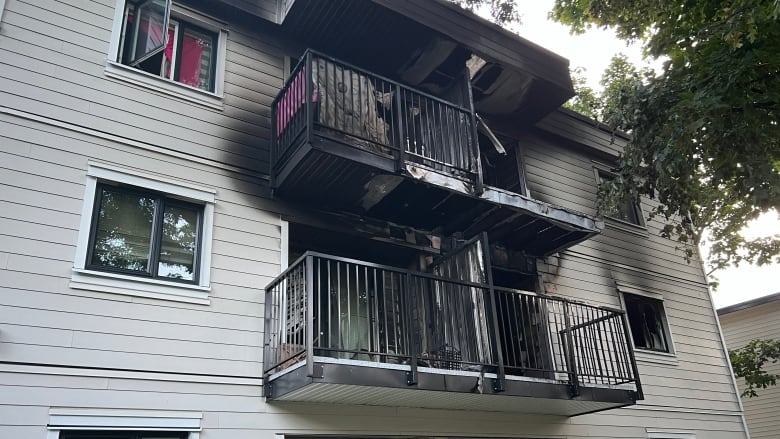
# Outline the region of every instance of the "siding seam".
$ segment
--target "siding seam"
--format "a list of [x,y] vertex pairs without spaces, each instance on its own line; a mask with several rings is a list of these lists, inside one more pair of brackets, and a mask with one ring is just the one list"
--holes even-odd
[[268,181],[269,177],[267,174],[254,172],[241,168],[183,153],[114,135],[67,122],[3,106],[0,106],[0,114],[5,114],[36,122],[65,129],[82,134],[127,145],[173,157],[183,159],[218,168],[232,172],[257,178]]

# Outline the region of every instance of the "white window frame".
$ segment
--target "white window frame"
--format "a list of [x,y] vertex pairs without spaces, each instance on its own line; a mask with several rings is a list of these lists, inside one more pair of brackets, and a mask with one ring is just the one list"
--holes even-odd
[[[203,304],[209,304],[211,255],[214,217],[215,190],[173,179],[169,177],[129,169],[109,164],[90,162],[88,167],[79,233],[73,269],[69,287],[75,289],[86,290]],[[164,193],[170,196],[203,206],[203,225],[199,253],[200,257],[199,278],[197,284],[189,284],[102,271],[86,269],[86,264],[92,219],[94,212],[94,202],[99,181],[120,183]]]
[[199,412],[135,410],[111,409],[52,408],[51,408],[49,412],[49,422],[47,426],[47,439],[59,439],[61,431],[73,430],[112,431],[165,431],[188,432],[188,439],[199,439],[202,428],[202,420],[203,414]]
[[156,91],[165,94],[220,110],[223,109],[225,68],[226,62],[228,29],[227,24],[209,16],[204,15],[191,9],[176,3],[171,4],[171,19],[177,21],[185,21],[217,34],[216,62],[213,92],[203,90],[126,65],[118,61],[121,47],[125,9],[128,0],[117,0],[105,71],[106,76]]
[[668,432],[653,430],[647,430],[647,438],[650,439],[696,439],[695,433],[687,432]]
[[624,297],[626,293],[638,296],[641,296],[660,301],[664,311],[663,328],[666,336],[669,352],[665,352],[641,348],[634,345],[633,336],[627,313],[626,319],[629,324],[628,327],[630,338],[630,342],[634,350],[637,355],[637,359],[643,359],[646,354],[650,358],[665,358],[671,360],[676,359],[676,350],[672,332],[669,323],[669,319],[663,293],[656,291],[652,291],[646,288],[622,282],[616,282],[622,309],[627,312],[627,309]]
[[0,26],[2,21],[4,10],[5,10],[6,0],[0,0]]

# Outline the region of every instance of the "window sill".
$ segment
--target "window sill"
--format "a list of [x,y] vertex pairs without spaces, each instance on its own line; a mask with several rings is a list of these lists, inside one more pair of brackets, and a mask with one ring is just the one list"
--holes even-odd
[[159,92],[171,96],[175,97],[221,111],[224,109],[223,100],[223,96],[219,93],[214,93],[208,92],[180,83],[167,79],[109,60],[105,69],[105,73],[108,77],[124,81]]
[[74,268],[69,287],[75,289],[85,290],[166,300],[206,305],[210,305],[209,293],[210,287],[151,279],[147,279],[133,276]]
[[653,363],[676,366],[679,363],[676,355],[672,353],[661,352],[642,349],[636,347],[634,351],[636,360],[640,362]]
[[633,234],[641,237],[648,238],[649,234],[647,229],[645,226],[632,223],[618,219],[610,217],[604,217],[606,227],[612,229],[618,230],[624,232]]

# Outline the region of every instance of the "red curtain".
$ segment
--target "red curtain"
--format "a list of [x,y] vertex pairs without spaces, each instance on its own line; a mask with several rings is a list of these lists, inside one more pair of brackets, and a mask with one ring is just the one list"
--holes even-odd
[[[181,54],[178,67],[179,73],[179,82],[195,87],[200,87],[201,65],[202,54],[204,50],[205,42],[199,38],[185,34],[182,41]],[[171,62],[173,58],[174,31],[169,28],[169,35],[167,44],[164,53],[169,62],[165,77],[169,77]]]

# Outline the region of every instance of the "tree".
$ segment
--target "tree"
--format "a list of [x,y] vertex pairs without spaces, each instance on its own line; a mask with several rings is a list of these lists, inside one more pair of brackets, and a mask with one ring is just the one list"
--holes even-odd
[[[632,92],[622,93],[609,122],[631,132],[632,139],[621,158],[620,175],[612,190],[636,198],[642,195],[657,199],[658,203],[651,216],[662,215],[668,222],[662,233],[687,245],[711,241],[710,263],[715,269],[745,261],[763,264],[780,261],[780,235],[747,241],[738,233],[749,221],[770,210],[780,211],[780,32],[780,0],[702,0],[694,2],[631,0],[557,0],[551,17],[570,26],[573,32],[581,32],[592,26],[614,28],[621,39],[643,41],[647,56],[665,59],[663,71],[656,75],[640,78]],[[694,251],[686,245],[690,257]]]
[[502,26],[514,22],[519,23],[521,19],[516,0],[449,0],[463,8],[473,12],[478,8],[484,6],[489,6],[489,11],[494,22]]
[[573,86],[574,86],[575,96],[563,105],[567,108],[593,119],[599,119],[602,108],[601,101],[593,89],[586,84],[585,73],[585,69],[581,67],[577,67],[571,71]]
[[636,92],[637,88],[643,85],[642,78],[649,75],[650,71],[646,69],[639,70],[628,59],[624,54],[620,53],[612,57],[609,65],[602,74],[600,84],[603,88],[601,92],[596,92],[586,84],[585,69],[581,67],[574,68],[571,72],[575,96],[564,105],[567,108],[611,126],[615,129],[625,131],[629,129],[627,125],[626,100],[631,98]]
[[766,364],[775,363],[780,359],[780,341],[774,340],[753,340],[743,348],[729,351],[729,358],[731,362],[735,377],[745,379],[746,387],[741,396],[746,396],[751,398],[757,396],[756,388],[764,389],[771,385],[776,385],[778,379],[780,379],[780,375],[767,373],[763,368]]

